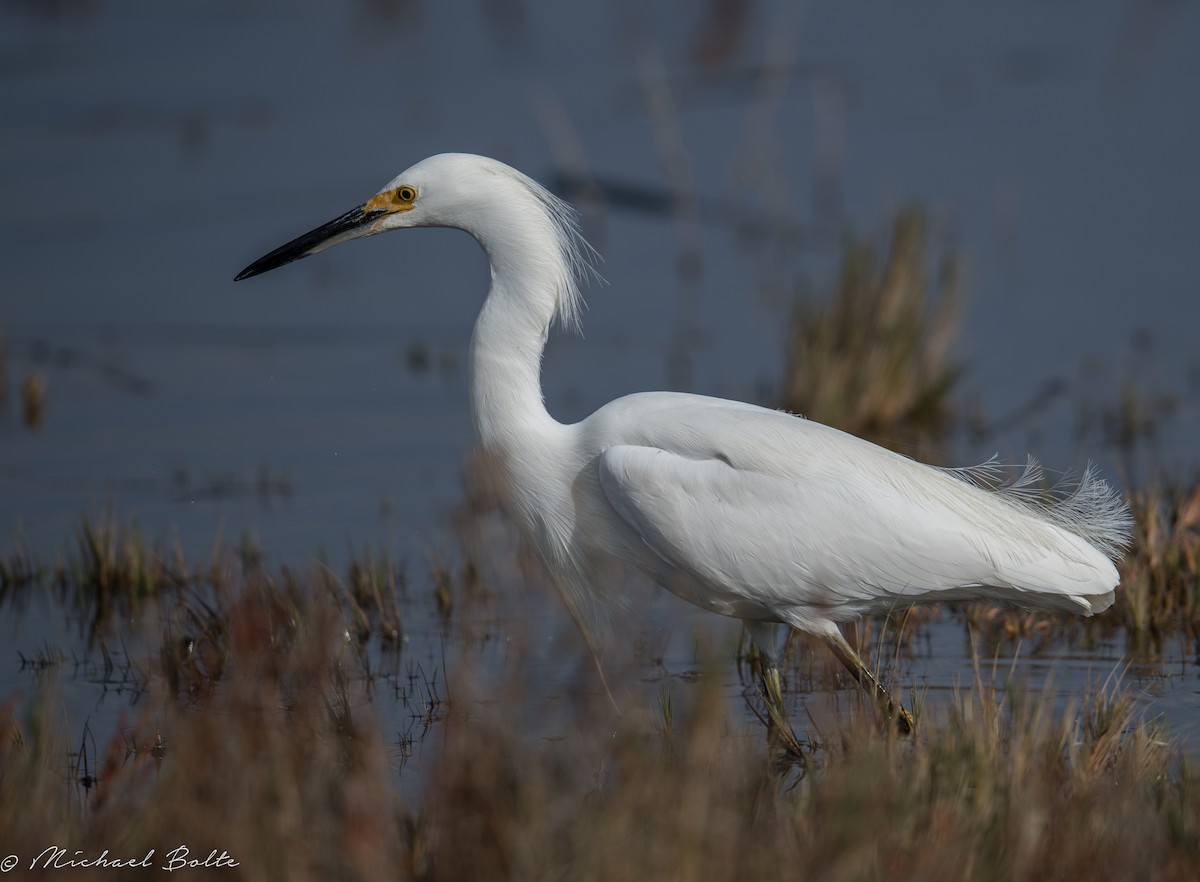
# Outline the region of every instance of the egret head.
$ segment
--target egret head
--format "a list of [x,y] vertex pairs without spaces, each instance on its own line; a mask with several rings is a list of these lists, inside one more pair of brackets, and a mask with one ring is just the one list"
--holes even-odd
[[343,242],[401,228],[424,226],[452,227],[470,232],[495,262],[518,253],[528,258],[518,268],[525,277],[539,273],[553,299],[554,313],[569,327],[577,327],[582,306],[581,282],[594,273],[595,253],[579,233],[574,210],[528,177],[496,160],[475,155],[450,153],[432,156],[407,169],[358,207],[272,251],[240,272],[235,281],[261,274]]

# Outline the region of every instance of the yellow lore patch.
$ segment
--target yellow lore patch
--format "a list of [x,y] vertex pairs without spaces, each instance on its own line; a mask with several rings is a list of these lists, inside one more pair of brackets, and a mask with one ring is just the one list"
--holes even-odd
[[417,189],[411,186],[403,185],[394,189],[388,190],[377,194],[367,201],[364,206],[364,211],[369,212],[377,211],[396,212],[403,212],[411,209],[417,197]]

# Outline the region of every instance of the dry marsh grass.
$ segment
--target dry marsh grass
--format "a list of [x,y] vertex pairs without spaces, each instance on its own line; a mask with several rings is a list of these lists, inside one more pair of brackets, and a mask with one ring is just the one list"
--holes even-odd
[[[78,748],[59,726],[50,694],[7,708],[0,733],[0,823],[7,851],[28,860],[53,842],[94,855],[143,855],[153,847],[159,860],[181,842],[201,857],[213,849],[230,853],[239,879],[703,879],[791,878],[828,880],[1191,879],[1200,856],[1200,790],[1186,761],[1153,727],[1136,719],[1131,699],[1121,691],[1095,694],[1064,714],[977,681],[909,740],[886,735],[865,716],[850,715],[831,733],[804,777],[779,778],[759,740],[740,736],[713,677],[672,700],[670,728],[650,724],[645,714],[615,718],[606,705],[583,701],[570,711],[566,737],[550,741],[525,735],[520,682],[501,672],[458,672],[454,695],[485,694],[500,701],[458,698],[447,711],[420,793],[406,800],[397,786],[397,761],[357,683],[344,675],[350,653],[343,611],[328,600],[301,601],[260,588],[247,592],[232,611],[228,666],[213,688],[185,703],[167,689],[151,686],[152,700],[127,730],[101,738],[92,782],[64,778],[64,758]],[[113,878],[111,871],[75,869],[76,878]],[[56,870],[35,867],[21,878],[50,878]]]
[[1131,499],[1136,525],[1135,540],[1132,548],[1121,564],[1121,589],[1117,594],[1115,612],[1117,621],[1136,632],[1159,634],[1181,630],[1189,637],[1200,636],[1200,482],[1191,485],[1173,486],[1163,490],[1134,492]]
[[887,255],[881,260],[872,244],[853,238],[848,241],[835,290],[826,298],[803,292],[795,302],[786,348],[782,398],[783,408],[909,454],[919,455],[946,432],[952,413],[950,393],[962,370],[951,358],[950,350],[957,328],[961,291],[961,272],[957,261],[945,257],[931,282],[925,220],[919,210],[902,212],[893,224]]
[[[239,879],[744,879],[780,877],[827,880],[1192,879],[1200,858],[1200,787],[1187,754],[1138,714],[1136,697],[1119,687],[1087,694],[1066,709],[981,673],[952,698],[922,713],[917,735],[904,740],[877,725],[865,705],[821,724],[808,770],[779,773],[764,732],[733,716],[718,676],[708,675],[619,717],[577,659],[563,659],[562,669],[579,671],[570,701],[548,706],[532,693],[520,651],[488,667],[467,651],[449,661],[450,679],[427,705],[420,769],[405,767],[405,741],[386,733],[363,661],[362,622],[381,646],[414,599],[435,608],[437,590],[406,588],[392,566],[361,559],[341,578],[320,567],[311,578],[274,574],[234,554],[193,569],[172,563],[171,572],[188,574],[186,590],[159,578],[152,659],[141,668],[143,698],[129,720],[114,732],[91,732],[65,720],[53,685],[25,700],[10,700],[0,719],[0,851],[23,857],[21,878],[50,878],[61,871],[28,863],[53,842],[90,856],[141,856],[154,847],[158,863],[182,843],[200,858],[225,850],[240,866],[224,871]],[[166,565],[139,537],[140,552],[108,553],[134,538],[117,531],[105,556],[137,567],[128,575],[100,566],[111,582]],[[41,568],[96,582],[97,566]],[[73,878],[114,878],[113,870],[75,868]],[[445,627],[471,629],[470,617],[454,612]],[[110,635],[129,626],[117,615],[104,626]],[[447,590],[467,602],[461,574]],[[551,735],[533,714],[552,717]]]

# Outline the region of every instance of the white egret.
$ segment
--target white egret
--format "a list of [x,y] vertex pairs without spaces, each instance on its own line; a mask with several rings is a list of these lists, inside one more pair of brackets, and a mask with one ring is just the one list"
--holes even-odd
[[907,729],[913,718],[889,698],[839,630],[839,623],[917,603],[977,599],[1092,615],[1111,605],[1119,579],[1113,559],[1129,541],[1131,518],[1120,496],[1088,468],[1071,496],[1045,502],[1023,482],[997,490],[983,486],[978,471],[936,469],[805,418],[745,403],[667,391],[633,394],[611,402],[577,424],[561,424],[546,412],[540,382],[541,357],[551,322],[577,326],[582,304],[580,286],[592,253],[578,231],[573,210],[526,176],[491,158],[445,153],[413,165],[360,206],[260,258],[235,277],[243,280],[351,239],[407,227],[438,226],[462,229],[479,241],[491,264],[491,286],[475,324],[470,351],[470,390],[473,422],[481,449],[502,478],[507,510],[537,551],[577,618],[585,617],[591,598],[612,592],[634,574],[647,577],[700,607],[743,620],[759,652],[770,718],[790,736],[782,703],[778,666],[780,624],[821,637],[860,682],[877,694]]

